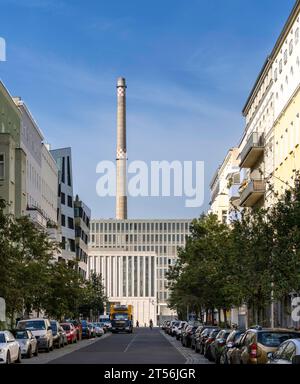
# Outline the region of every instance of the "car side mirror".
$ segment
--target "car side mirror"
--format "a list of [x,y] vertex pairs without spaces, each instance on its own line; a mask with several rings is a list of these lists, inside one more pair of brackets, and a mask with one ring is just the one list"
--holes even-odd
[[299,365],[300,363],[300,356],[298,355],[296,356],[294,356],[292,360],[292,364],[296,364]]

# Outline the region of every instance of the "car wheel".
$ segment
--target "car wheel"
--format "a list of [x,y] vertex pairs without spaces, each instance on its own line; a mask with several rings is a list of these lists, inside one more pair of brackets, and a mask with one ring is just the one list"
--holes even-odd
[[34,355],[35,356],[37,357],[38,355],[38,347],[36,344],[36,349]]
[[10,352],[8,350],[6,358],[6,364],[11,364]]
[[32,358],[32,347],[30,346],[27,353],[27,358],[30,358],[28,359]]
[[52,346],[50,347],[50,351],[53,351],[54,350],[54,346],[52,342]]
[[21,363],[21,352],[19,349],[18,356],[16,362],[16,363],[20,364],[18,363]]

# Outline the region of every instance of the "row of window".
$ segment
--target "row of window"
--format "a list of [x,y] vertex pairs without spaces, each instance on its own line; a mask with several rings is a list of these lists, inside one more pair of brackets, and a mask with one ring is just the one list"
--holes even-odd
[[[70,217],[67,217],[67,227],[70,229],[74,229],[74,219]],[[66,217],[63,213],[61,216],[61,225],[64,227],[66,227]]]
[[65,239],[67,238],[63,236],[62,239],[62,249],[65,250],[72,252],[75,252],[75,240],[73,239]]
[[[72,196],[68,195],[67,198],[67,203],[68,207],[72,208],[73,206],[73,200]],[[61,192],[61,203],[62,205],[66,205],[66,197],[65,193]]]
[[133,223],[123,222],[113,223],[91,222],[91,232],[125,232],[129,231],[150,232],[150,231],[155,232],[160,232],[164,231],[167,232],[184,231],[189,232],[190,222],[165,223],[161,222],[151,223]]
[[[124,241],[120,241],[120,243],[125,244],[142,243],[146,244],[157,243],[184,243],[185,239],[186,239],[186,235],[182,234],[154,234],[148,235],[150,234],[137,235],[129,234],[124,236]],[[102,242],[115,244],[119,243],[118,235],[113,234],[111,235],[98,235],[100,236],[99,240],[93,233],[91,239],[92,243],[95,243],[95,241],[102,243]]]
[[274,73],[274,80],[277,81],[278,77],[278,71],[280,75],[281,74],[283,70],[283,66],[287,64],[289,55],[291,56],[293,52],[294,48],[294,44],[297,45],[299,41],[299,27],[298,27],[295,32],[295,43],[292,37],[289,43],[289,47],[284,50],[283,53],[283,57],[279,60],[278,67],[279,68],[275,68]]

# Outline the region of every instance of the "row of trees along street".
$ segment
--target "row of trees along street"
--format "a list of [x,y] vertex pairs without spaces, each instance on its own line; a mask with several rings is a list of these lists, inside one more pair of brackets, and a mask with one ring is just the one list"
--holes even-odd
[[79,274],[76,261],[66,263],[62,261],[56,261],[54,257],[59,245],[50,240],[45,232],[38,230],[32,222],[26,217],[15,218],[11,215],[4,213],[6,205],[5,200],[0,200],[0,296],[6,300],[6,313],[11,322],[10,327],[14,326],[16,317],[22,314],[26,317],[34,311],[39,315],[44,314],[59,321],[65,317],[78,318],[80,314],[84,317],[96,317],[103,311],[103,304],[106,300],[101,276],[91,275],[90,280],[84,280]]
[[185,318],[187,308],[201,316],[217,309],[219,314],[224,313],[225,322],[227,322],[226,313],[233,307],[238,307],[246,303],[249,313],[249,320],[255,324],[270,325],[270,315],[266,313],[272,302],[288,302],[286,315],[290,315],[290,302],[289,295],[296,292],[300,292],[300,181],[298,173],[295,177],[294,186],[286,191],[282,196],[276,196],[275,202],[270,208],[245,211],[239,213],[239,220],[234,220],[230,226],[219,222],[214,214],[203,215],[192,223],[190,236],[185,247],[179,250],[179,257],[176,265],[172,267],[168,275],[169,285],[171,292],[169,303],[170,307],[177,310],[181,318]]

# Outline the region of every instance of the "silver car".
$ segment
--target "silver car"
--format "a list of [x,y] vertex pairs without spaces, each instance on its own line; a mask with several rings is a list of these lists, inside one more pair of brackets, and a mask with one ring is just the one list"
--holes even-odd
[[15,330],[14,329],[13,334],[20,347],[21,352],[22,356],[26,356],[27,358],[31,358],[34,354],[34,356],[38,356],[38,345],[36,337],[28,330]]
[[269,353],[268,356],[269,359],[268,364],[300,364],[300,339],[290,339],[283,342],[275,353]]

